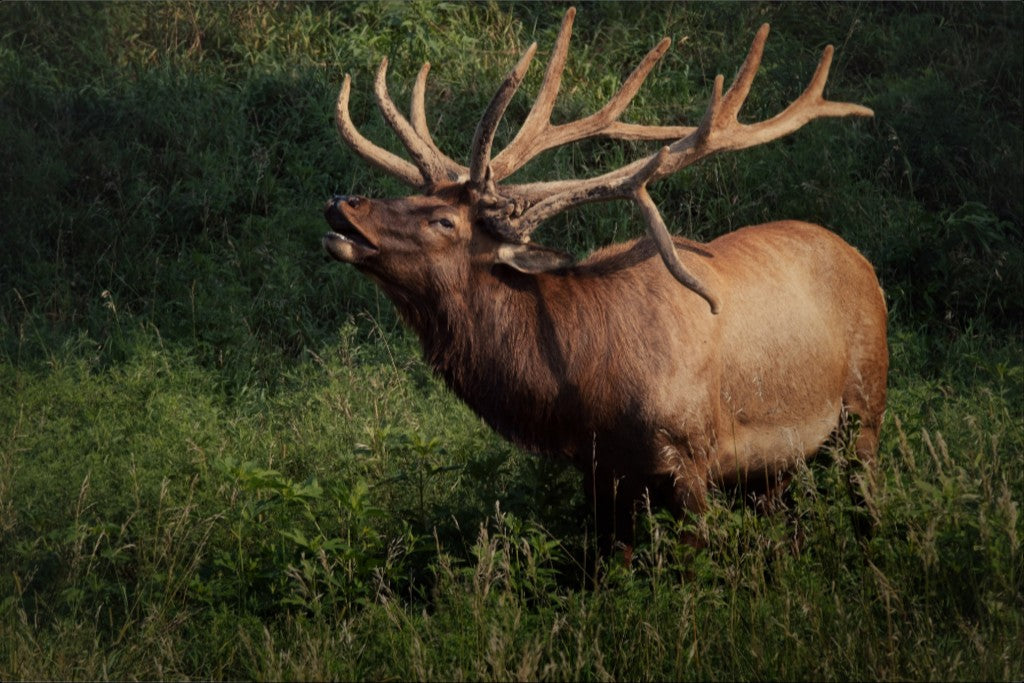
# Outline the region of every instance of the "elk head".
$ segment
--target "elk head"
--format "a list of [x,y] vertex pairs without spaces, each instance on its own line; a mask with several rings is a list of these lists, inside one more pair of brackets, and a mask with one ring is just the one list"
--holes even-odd
[[489,268],[497,264],[504,264],[522,272],[532,273],[556,270],[572,264],[570,255],[534,244],[505,242],[479,226],[486,225],[486,201],[468,184],[451,183],[431,188],[423,194],[399,199],[371,200],[357,196],[335,196],[326,204],[325,215],[333,230],[323,238],[324,248],[337,260],[353,264],[373,277],[390,293],[412,292],[437,293],[443,284],[464,286],[470,268],[474,266]]
[[[381,61],[373,88],[380,111],[408,150],[412,163],[368,141],[355,127],[348,112],[351,78],[346,74],[337,102],[336,124],[344,141],[362,158],[422,193],[398,200],[376,200],[340,195],[329,200],[325,214],[333,230],[322,240],[329,255],[365,270],[393,294],[405,289],[429,290],[429,278],[460,279],[474,263],[487,266],[501,264],[529,273],[557,270],[573,264],[568,255],[529,243],[530,234],[547,218],[582,203],[625,199],[636,203],[665,266],[680,283],[704,299],[714,314],[718,311],[717,298],[682,265],[671,237],[646,186],[715,153],[758,145],[789,134],[816,117],[872,116],[871,110],[859,105],[827,101],[822,97],[834,48],[827,46],[807,89],[780,114],[759,123],[741,124],[737,118],[758,69],[769,28],[765,23],[759,30],[732,86],[723,93],[723,76],[716,77],[710,103],[697,127],[636,125],[618,120],[670,43],[666,37],[652,49],[599,112],[569,123],[556,125],[549,122],[566,61],[575,9],[566,11],[537,99],[517,134],[504,150],[492,157],[492,142],[502,115],[524,77],[538,46],[533,43],[501,84],[475,130],[468,166],[461,165],[439,151],[426,125],[424,97],[429,64],[422,66],[414,85],[409,119],[401,114],[389,96],[386,83],[387,59]],[[670,142],[648,156],[593,178],[503,185],[502,181],[545,150],[593,137]],[[691,244],[696,253],[709,254]]]

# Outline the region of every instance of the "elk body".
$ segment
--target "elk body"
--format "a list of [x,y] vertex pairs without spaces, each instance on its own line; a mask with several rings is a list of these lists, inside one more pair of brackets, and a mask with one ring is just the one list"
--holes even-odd
[[[603,109],[590,117],[559,126],[549,121],[566,59],[574,9],[566,13],[539,95],[519,134],[497,157],[490,154],[494,132],[536,49],[532,45],[498,90],[476,130],[468,168],[441,154],[429,135],[423,106],[427,64],[417,77],[409,120],[401,115],[386,92],[386,59],[378,72],[375,89],[380,110],[407,147],[414,164],[374,145],[358,134],[348,114],[349,76],[339,94],[337,122],[343,138],[361,157],[419,190],[420,194],[388,201],[336,195],[324,210],[331,227],[323,246],[334,259],[354,265],[379,285],[419,337],[427,361],[455,393],[502,436],[529,450],[566,458],[582,470],[605,553],[615,539],[630,546],[635,505],[645,497],[678,515],[703,511],[709,487],[739,486],[770,507],[794,466],[817,453],[850,413],[860,418],[855,450],[871,475],[884,408],[888,365],[885,302],[872,266],[852,247],[824,228],[791,220],[740,229],[704,245],[670,236],[645,186],[713,153],[756,145],[786,135],[813,118],[872,114],[858,105],[826,101],[822,95],[832,52],[828,47],[807,90],[779,115],[757,124],[740,124],[736,119],[760,62],[768,25],[762,26],[733,85],[723,94],[719,75],[707,110],[698,127],[640,126],[617,120],[669,43],[666,38],[653,49]],[[528,242],[529,235],[544,219],[580,203],[620,199],[637,203],[651,237],[603,248],[578,264],[562,253]],[[672,141],[650,156],[595,178],[513,185],[500,182],[545,149],[593,136]]]

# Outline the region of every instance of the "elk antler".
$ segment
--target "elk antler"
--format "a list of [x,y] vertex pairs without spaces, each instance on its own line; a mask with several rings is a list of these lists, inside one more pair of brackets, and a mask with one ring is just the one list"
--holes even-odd
[[823,92],[833,53],[832,45],[826,47],[816,70],[806,90],[782,112],[770,119],[754,124],[740,124],[737,115],[746,98],[760,62],[769,27],[766,23],[760,28],[732,86],[723,96],[722,91],[724,78],[720,75],[716,77],[711,101],[699,126],[667,147],[621,168],[590,179],[546,182],[501,187],[502,192],[528,204],[529,208],[500,228],[510,238],[524,240],[541,222],[562,211],[582,203],[618,199],[634,199],[640,175],[646,178],[645,183],[654,182],[720,151],[737,150],[768,142],[793,132],[815,118],[847,116],[873,116],[872,110],[859,105],[824,100]]
[[[873,116],[872,110],[857,104],[827,101],[823,95],[834,47],[826,46],[817,68],[804,92],[778,115],[754,124],[742,124],[737,120],[758,69],[769,30],[768,23],[761,26],[731,87],[723,94],[724,77],[716,76],[712,97],[699,126],[648,126],[620,122],[619,118],[671,42],[666,37],[651,50],[600,111],[571,123],[556,125],[549,122],[567,58],[575,7],[565,14],[540,91],[522,127],[509,145],[491,160],[491,145],[501,117],[522,81],[538,46],[532,43],[497,90],[475,131],[468,169],[439,151],[428,132],[423,104],[428,63],[421,70],[413,90],[410,124],[398,111],[388,96],[385,82],[387,59],[382,61],[374,87],[381,112],[407,148],[416,165],[368,142],[353,126],[347,110],[350,82],[347,74],[338,98],[337,124],[343,138],[363,158],[410,185],[424,187],[446,181],[467,182],[481,194],[479,210],[491,232],[508,242],[524,242],[545,219],[582,203],[622,199],[633,200],[641,210],[649,231],[669,271],[684,285],[703,297],[717,313],[717,301],[684,269],[673,241],[646,186],[715,153],[763,144],[792,133],[816,117]],[[544,150],[596,136],[619,139],[673,141],[652,154],[610,172],[588,179],[497,185]]]
[[[769,28],[765,23],[758,32],[732,86],[722,95],[723,76],[716,77],[711,101],[698,127],[688,129],[679,139],[649,156],[616,170],[586,180],[565,180],[501,186],[498,190],[518,210],[505,216],[488,216],[493,229],[507,240],[525,242],[541,222],[562,211],[585,203],[624,199],[633,200],[643,213],[647,228],[666,264],[678,281],[707,300],[714,313],[718,306],[713,297],[688,274],[680,261],[666,226],[646,191],[647,184],[665,177],[714,154],[764,143],[792,133],[814,119],[827,117],[874,116],[872,111],[858,104],[825,100],[823,93],[834,50],[832,45],[826,46],[811,81],[800,96],[773,118],[754,124],[740,124],[737,118],[760,65]],[[515,161],[509,165],[510,172],[524,164],[529,157],[558,144],[594,135],[618,136],[624,125],[616,122],[626,105],[618,106],[616,100],[622,95],[629,101],[659,55],[655,47],[603,110],[592,117],[560,126],[542,125],[541,132],[532,129],[522,140],[540,140],[530,147],[517,136],[502,154]],[[554,90],[565,58],[556,45],[553,66],[541,89],[544,96],[554,98],[546,90]],[[665,139],[666,127],[630,126],[627,130],[638,139]],[[547,118],[551,105],[540,98],[534,109]],[[595,128],[593,121],[606,112],[610,120]],[[564,34],[572,16],[567,13],[562,29]]]

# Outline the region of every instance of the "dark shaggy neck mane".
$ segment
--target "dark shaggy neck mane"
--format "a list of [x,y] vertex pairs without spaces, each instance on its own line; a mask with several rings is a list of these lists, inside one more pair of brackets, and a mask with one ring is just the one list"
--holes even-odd
[[[568,455],[590,441],[595,433],[621,419],[621,415],[608,413],[610,405],[624,407],[622,397],[644,373],[636,366],[642,362],[649,369],[657,366],[657,350],[649,350],[641,362],[634,348],[637,330],[653,324],[643,319],[647,307],[632,299],[651,295],[636,286],[635,269],[613,268],[618,272],[610,277],[605,268],[587,264],[562,274],[526,275],[501,266],[490,270],[475,270],[466,286],[418,298],[391,296],[401,313],[420,338],[426,361],[454,392],[502,436],[527,449]],[[615,298],[621,305],[606,305]]]

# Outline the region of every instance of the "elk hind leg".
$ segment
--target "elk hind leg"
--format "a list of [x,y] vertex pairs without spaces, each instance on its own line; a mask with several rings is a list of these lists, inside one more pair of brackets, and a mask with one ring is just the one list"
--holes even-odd
[[854,505],[853,520],[854,529],[859,537],[866,538],[872,534],[878,523],[878,514],[875,497],[878,481],[878,465],[877,458],[882,421],[884,414],[885,391],[884,387],[868,395],[861,386],[843,398],[843,407],[837,432],[837,444],[847,469],[847,485],[851,501]]

